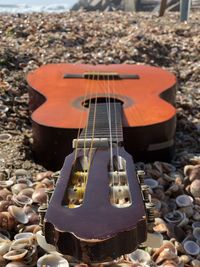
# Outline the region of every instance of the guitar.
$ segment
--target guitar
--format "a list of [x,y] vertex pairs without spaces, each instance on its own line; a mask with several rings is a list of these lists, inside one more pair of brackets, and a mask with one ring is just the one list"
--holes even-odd
[[[175,129],[176,125],[175,95],[176,93],[176,80],[175,76],[167,71],[157,67],[138,65],[98,65],[94,66],[90,65],[62,64],[45,65],[27,75],[27,80],[30,87],[29,91],[30,99],[30,109],[32,113],[33,133],[33,148],[35,159],[49,169],[56,170],[61,168],[66,155],[72,152],[72,140],[76,138],[78,133],[78,128],[84,128],[87,120],[88,109],[85,105],[89,98],[93,98],[97,95],[98,98],[105,99],[108,93],[108,82],[110,89],[110,98],[121,101],[123,109],[122,119],[124,140],[124,147],[137,161],[170,160],[173,154]],[[99,72],[107,75],[103,81],[102,75],[97,75]],[[96,73],[92,79],[89,79],[94,71]],[[87,95],[86,99],[84,99],[85,92]]]
[[[175,91],[175,77],[166,71],[147,66],[130,66],[126,65],[96,66],[58,64],[43,66],[28,76],[28,81],[31,86],[31,105],[36,147],[41,143],[46,129],[50,128],[49,134],[55,133],[59,127],[61,131],[67,128],[73,131],[79,124],[79,130],[74,131],[77,135],[73,140],[73,152],[66,157],[65,161],[42,223],[46,241],[55,246],[59,252],[65,255],[70,255],[86,263],[110,261],[122,255],[134,251],[138,245],[146,240],[148,228],[152,228],[153,218],[153,206],[150,200],[147,188],[143,183],[143,174],[136,172],[132,157],[124,148],[124,144],[131,144],[138,141],[146,143],[153,140],[157,140],[157,144],[161,143],[159,149],[163,148],[161,144],[165,143],[164,149],[173,145],[169,142],[173,136],[175,124],[175,109],[172,104]],[[159,89],[160,82],[155,79],[155,72],[159,73],[164,90]],[[144,136],[134,139],[136,133],[143,133],[144,127],[147,131]],[[48,154],[54,147],[55,140],[45,153]],[[145,98],[141,94],[141,88],[145,88]],[[131,140],[125,141],[127,136],[131,136]],[[42,99],[41,95],[46,96],[46,102]],[[151,133],[149,129],[160,132]],[[159,96],[171,102],[163,101]],[[48,135],[46,130],[46,139],[50,140]],[[128,131],[122,130],[125,125]],[[170,138],[165,134],[170,133]],[[135,119],[131,117],[132,113]]]

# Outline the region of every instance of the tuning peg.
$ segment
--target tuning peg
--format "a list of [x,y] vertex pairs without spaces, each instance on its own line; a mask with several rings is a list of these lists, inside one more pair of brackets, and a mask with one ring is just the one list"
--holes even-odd
[[58,172],[53,173],[51,177],[53,178],[54,182],[54,188],[56,184],[58,179],[59,179],[60,175],[60,171],[56,171]]
[[141,186],[143,197],[143,199],[145,203],[148,203],[150,200],[149,187],[147,185],[143,185]]
[[137,176],[139,181],[141,185],[144,185],[144,181],[145,173],[143,170],[138,170],[137,172]]
[[148,230],[149,232],[153,232],[154,223],[155,219],[154,214],[154,209],[155,207],[153,203],[151,202],[147,202],[149,203],[145,203],[146,208],[147,218]]
[[49,189],[45,190],[45,191],[47,194],[47,204],[48,204],[51,198],[54,191],[55,190]]
[[42,204],[38,209],[39,217],[40,221],[39,222],[39,226],[43,227],[44,218],[47,210],[47,204]]

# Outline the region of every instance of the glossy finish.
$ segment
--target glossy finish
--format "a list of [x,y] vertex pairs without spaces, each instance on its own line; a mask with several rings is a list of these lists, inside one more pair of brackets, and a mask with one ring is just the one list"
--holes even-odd
[[[60,169],[66,155],[72,152],[72,139],[77,137],[78,128],[84,128],[88,117],[88,109],[83,107],[82,103],[90,98],[111,96],[123,102],[123,117],[124,145],[126,150],[133,155],[136,160],[154,160],[159,158],[161,160],[170,160],[172,153],[176,122],[175,116],[176,114],[175,105],[176,79],[174,75],[163,69],[150,66],[138,65],[106,65],[56,64],[51,64],[43,66],[29,74],[27,78],[28,83],[31,87],[29,91],[30,97],[30,108],[32,112],[34,145],[33,146],[36,159],[49,169]],[[88,72],[115,72],[121,74],[135,74],[139,75],[139,79],[105,80],[96,80],[64,78],[64,75],[68,73],[75,74],[84,74]]]

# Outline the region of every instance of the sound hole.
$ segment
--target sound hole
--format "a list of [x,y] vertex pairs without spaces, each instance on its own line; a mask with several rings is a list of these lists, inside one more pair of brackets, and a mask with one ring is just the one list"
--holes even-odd
[[88,108],[90,104],[101,103],[121,103],[123,106],[123,101],[120,100],[115,98],[114,98],[98,97],[96,101],[96,98],[87,99],[85,102],[82,102],[82,105],[87,108]]
[[77,208],[81,206],[83,202],[87,183],[88,173],[88,158],[85,156],[81,156],[76,159],[75,163],[72,168],[68,185],[66,190],[65,193],[63,201],[63,205],[69,208]]
[[126,163],[125,159],[120,156],[114,156],[113,159],[113,166],[109,166],[109,170],[113,170],[109,172],[110,195],[110,201],[112,205],[118,208],[125,208],[131,206],[132,202],[131,197],[126,170]]

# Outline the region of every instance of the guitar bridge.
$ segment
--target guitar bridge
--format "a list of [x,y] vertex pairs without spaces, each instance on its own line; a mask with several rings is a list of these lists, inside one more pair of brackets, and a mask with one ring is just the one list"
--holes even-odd
[[138,79],[140,78],[139,75],[135,74],[120,74],[113,72],[87,72],[83,74],[64,74],[63,78],[67,78],[76,79],[78,78],[94,80],[113,80],[130,79]]

